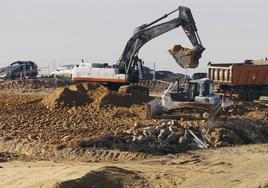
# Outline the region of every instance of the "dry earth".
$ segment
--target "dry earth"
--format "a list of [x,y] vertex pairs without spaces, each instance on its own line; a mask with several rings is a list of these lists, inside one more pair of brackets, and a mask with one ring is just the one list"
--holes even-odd
[[[91,93],[91,98],[92,102],[86,105],[73,107],[69,106],[64,107],[60,106],[54,109],[49,108],[40,102],[50,93],[39,92],[33,93],[20,93],[8,92],[0,93],[0,137],[7,136],[24,139],[31,141],[39,141],[46,144],[63,145],[74,145],[84,140],[90,140],[105,136],[114,136],[122,134],[127,131],[132,129],[134,124],[140,124],[144,126],[149,126],[156,125],[159,121],[146,119],[145,107],[140,100],[137,104],[126,99],[124,102],[119,96],[103,95],[106,91],[100,88]],[[265,105],[257,103],[239,103],[236,107],[223,113],[220,118],[224,120],[244,120],[259,121],[263,122],[268,120],[268,109]],[[190,121],[184,120],[179,123],[185,127],[195,126],[199,127],[205,124],[205,121]],[[101,103],[106,105],[112,102],[113,106],[102,108],[100,107]],[[119,103],[121,105],[113,105]],[[263,102],[267,104],[268,101]]]
[[[120,155],[116,162],[101,160],[86,163],[70,161],[34,161],[30,158],[28,162],[22,160],[28,159],[15,154],[5,153],[0,153],[0,187],[84,187],[85,183],[97,187],[141,187],[261,187],[268,187],[268,144],[257,144],[206,150],[191,151],[184,154],[158,156],[148,155],[144,153],[135,153],[115,151],[100,151],[99,158],[104,153]],[[140,102],[132,105],[128,98],[122,103],[117,96],[105,95],[106,91],[101,88],[90,93],[88,104],[76,107],[56,105],[49,99],[56,99],[57,96],[48,97],[49,92],[43,92],[22,93],[5,91],[0,93],[0,137],[9,140],[11,136],[23,144],[15,144],[15,148],[22,152],[19,147],[27,146],[33,143],[44,144],[52,146],[60,146],[64,145],[77,146],[78,142],[97,139],[106,136],[117,136],[132,129],[134,124],[145,126],[155,126],[160,122],[153,120],[148,120],[145,116],[145,105]],[[267,98],[261,101],[253,103],[239,103],[233,108],[222,112],[220,119],[226,122],[237,120],[242,122],[249,121],[254,124],[250,130],[263,126],[264,134],[268,136],[267,125],[268,117]],[[183,120],[178,123],[185,127],[202,127],[206,121],[193,121]],[[108,108],[103,108],[101,104],[108,105]],[[98,151],[89,152],[95,155]],[[230,138],[225,132],[223,136]],[[256,135],[250,135],[253,139]]]
[[117,163],[82,163],[63,161],[54,162],[48,161],[33,161],[29,162],[15,161],[0,163],[1,168],[0,173],[0,187],[12,188],[15,187],[27,188],[44,187],[82,187],[86,183],[92,187],[106,187],[108,181],[110,187],[117,185],[116,187],[195,187],[206,188],[210,187],[215,188],[235,187],[262,188],[268,187],[268,144],[259,144],[257,145],[247,145],[229,148],[221,148],[213,150],[201,150],[175,155],[168,155],[161,157],[155,157],[150,159],[127,162],[122,161]]

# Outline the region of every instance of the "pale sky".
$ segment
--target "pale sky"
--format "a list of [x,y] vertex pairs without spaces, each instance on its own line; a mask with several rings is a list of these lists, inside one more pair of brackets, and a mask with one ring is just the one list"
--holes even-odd
[[[150,22],[175,9],[180,5],[187,6],[191,9],[196,22],[200,37],[206,50],[203,55],[198,70],[188,70],[188,73],[199,71],[206,71],[206,66],[209,61],[216,63],[224,63],[241,62],[246,59],[258,59],[268,57],[268,21],[268,0],[262,0],[173,0],[60,0],[0,0],[0,67],[17,60],[33,60],[38,64],[44,65],[49,64],[79,63],[81,58],[91,61],[116,63],[120,56],[128,40],[137,26]],[[157,69],[164,69],[176,72],[185,72],[181,70],[167,51],[176,44],[182,44],[186,47],[192,47],[181,27],[154,39],[146,44],[140,51],[139,57],[145,61],[145,65],[152,67],[153,62],[156,62]],[[165,20],[173,19],[177,14]]]

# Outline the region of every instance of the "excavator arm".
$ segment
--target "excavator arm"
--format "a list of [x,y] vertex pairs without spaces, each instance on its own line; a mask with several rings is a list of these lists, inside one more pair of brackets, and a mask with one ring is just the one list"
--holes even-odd
[[[137,55],[141,47],[151,40],[161,35],[181,26],[194,47],[194,53],[190,53],[194,57],[190,57],[197,60],[200,58],[202,53],[205,49],[202,45],[198,35],[196,26],[190,9],[186,7],[180,6],[179,8],[171,12],[156,20],[149,24],[145,24],[141,26],[136,29],[133,35],[127,43],[122,55],[118,62],[116,66],[120,68],[120,72],[128,74],[131,80],[133,69],[135,69],[138,59]],[[155,24],[160,21],[166,18],[170,15],[175,13],[175,12],[179,11],[179,17],[163,23],[156,25]],[[182,56],[183,64],[189,64],[188,59],[183,57]],[[185,53],[187,57],[189,53]]]

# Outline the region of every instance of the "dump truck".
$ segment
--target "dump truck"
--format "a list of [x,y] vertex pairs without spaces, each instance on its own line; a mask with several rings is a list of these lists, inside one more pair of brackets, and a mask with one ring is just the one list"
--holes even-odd
[[262,96],[268,96],[268,60],[247,60],[243,63],[223,64],[216,64],[208,63],[208,77],[213,80],[216,85],[216,89],[217,93],[230,94],[234,96],[237,95],[237,98],[241,101],[251,101],[258,100]]

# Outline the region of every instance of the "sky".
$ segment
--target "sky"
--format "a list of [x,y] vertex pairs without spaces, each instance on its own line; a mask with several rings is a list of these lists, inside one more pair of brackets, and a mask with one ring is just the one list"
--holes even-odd
[[[0,67],[7,65],[17,60],[33,60],[40,65],[48,65],[53,68],[62,64],[79,63],[81,58],[85,59],[89,62],[101,62],[113,64],[119,59],[127,42],[132,35],[135,28],[141,24],[149,23],[180,6],[186,6],[190,8],[195,19],[201,40],[206,49],[201,60],[198,68],[193,70],[184,70],[178,67],[173,58],[169,55],[168,50],[176,44],[181,44],[186,47],[191,47],[191,44],[183,31],[181,27],[156,38],[149,42],[140,50],[139,57],[144,60],[146,66],[152,67],[155,61],[156,69],[169,70],[174,72],[189,73],[206,71],[206,66],[209,61],[216,63],[228,63],[241,62],[247,59],[258,59],[268,57],[268,26],[267,22],[268,14],[268,0],[262,0],[193,0],[99,0],[0,0]],[[174,14],[166,19],[165,22],[174,18],[179,14]]]

